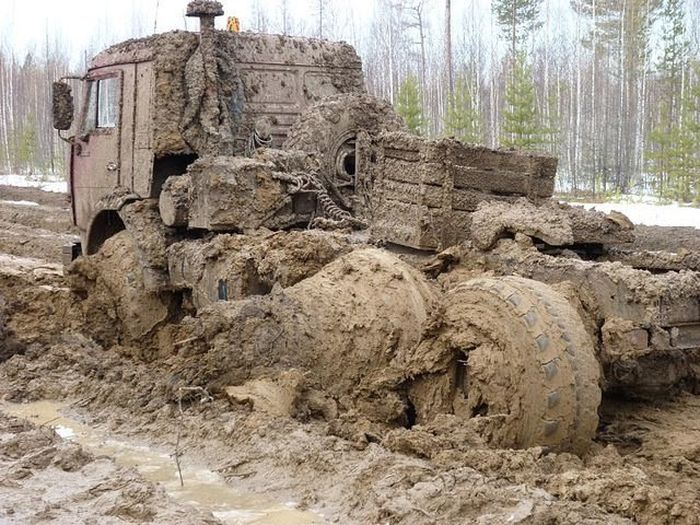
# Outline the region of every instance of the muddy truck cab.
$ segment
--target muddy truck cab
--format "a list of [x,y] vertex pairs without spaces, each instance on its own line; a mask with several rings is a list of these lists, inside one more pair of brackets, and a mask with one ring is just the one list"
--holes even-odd
[[70,144],[69,179],[73,218],[81,233],[82,252],[87,255],[96,253],[104,240],[125,227],[117,212],[125,202],[158,197],[166,178],[183,173],[201,155],[243,155],[260,146],[280,147],[288,135],[289,129],[306,107],[328,96],[344,93],[358,93],[364,91],[361,62],[353,48],[347,44],[294,37],[214,30],[214,17],[223,13],[219,3],[193,1],[188,8],[187,16],[200,17],[201,33],[175,31],[120,43],[103,51],[94,57],[86,74],[79,79],[81,96],[75,103],[77,117],[73,119],[73,99],[65,79],[54,86],[54,124],[57,129],[68,131],[66,139]]

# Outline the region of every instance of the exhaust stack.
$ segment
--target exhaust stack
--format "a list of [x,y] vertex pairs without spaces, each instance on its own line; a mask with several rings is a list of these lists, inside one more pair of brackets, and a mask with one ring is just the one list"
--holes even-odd
[[200,20],[200,33],[205,34],[214,30],[215,24],[215,17],[225,14],[221,3],[217,1],[207,0],[193,0],[187,4],[186,16],[191,17],[198,17]]

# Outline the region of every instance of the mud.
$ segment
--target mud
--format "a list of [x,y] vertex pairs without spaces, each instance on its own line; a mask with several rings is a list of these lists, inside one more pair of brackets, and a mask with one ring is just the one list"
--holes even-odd
[[[209,4],[211,15],[200,18],[201,26],[198,46],[188,59],[185,68],[186,101],[179,127],[183,137],[193,151],[199,155],[229,155],[234,153],[234,135],[241,126],[244,93],[243,86],[238,70],[230,60],[234,55],[228,45],[231,41],[217,37],[213,30],[213,14],[224,14],[219,3],[218,10],[214,4]],[[211,28],[204,22],[209,17]],[[195,9],[201,6],[191,6]]]
[[474,212],[471,216],[469,240],[482,250],[492,248],[498,239],[506,237],[512,238],[519,233],[545,243],[551,246],[602,245],[611,246],[620,244],[626,245],[634,241],[634,226],[627,217],[618,212],[607,214],[600,212],[591,212],[578,208],[550,201],[537,205],[524,198],[507,201],[495,201],[484,194],[484,200],[477,205]]
[[[32,202],[49,207],[58,208],[65,211],[69,210],[70,203],[68,195],[64,193],[50,192],[31,187],[21,187],[0,185],[0,200],[5,201],[25,201]],[[57,213],[54,219],[59,224],[65,225],[66,229],[70,227],[70,217],[65,213]],[[3,203],[8,205],[8,202]]]
[[636,232],[634,224],[622,213],[615,211],[605,213],[593,210],[585,210],[581,208],[560,203],[549,203],[551,208],[558,209],[566,214],[573,232],[575,244],[584,244],[625,245],[634,241]]
[[516,234],[515,239],[501,239],[491,251],[483,252],[468,244],[463,245],[461,253],[452,254],[460,261],[455,271],[440,277],[446,284],[467,273],[493,272],[497,275],[520,275],[553,285],[575,304],[584,323],[597,340],[598,358],[604,368],[605,386],[608,390],[621,389],[630,394],[654,396],[680,387],[697,393],[699,385],[698,365],[700,342],[697,336],[697,327],[700,323],[698,299],[700,295],[700,274],[688,271],[653,273],[626,266],[618,262],[597,262],[582,260],[577,257],[553,257],[540,252],[528,237]]
[[[405,353],[421,334],[423,317],[431,307],[434,287],[448,287],[460,277],[485,270],[485,255],[456,253],[441,257],[436,280],[426,287],[409,285],[418,271],[382,251],[367,247],[347,253],[341,241],[329,241],[329,267],[314,269],[309,235],[331,235],[319,232],[298,233],[289,251],[277,234],[269,237],[271,249],[251,257],[273,288],[224,308],[215,304],[154,329],[150,340],[98,339],[92,321],[114,332],[114,318],[90,317],[67,288],[59,266],[43,260],[11,257],[18,244],[4,244],[0,290],[5,302],[5,325],[25,350],[0,364],[0,398],[8,400],[69,399],[86,420],[107,425],[126,439],[135,436],[172,450],[178,435],[186,457],[199,459],[240,487],[320,512],[328,522],[417,524],[430,523],[697,523],[700,515],[699,465],[700,407],[696,396],[686,393],[674,399],[640,403],[610,397],[604,398],[595,442],[582,457],[538,447],[518,450],[489,445],[489,417],[466,419],[448,413],[420,421],[408,408],[414,378],[445,365],[441,352]],[[177,523],[177,503],[158,499],[159,489],[137,480],[138,491],[116,473],[131,508],[168,523]],[[630,298],[652,298],[656,286],[668,286],[680,298],[694,286],[690,275],[680,280],[659,275],[656,280],[634,281]],[[505,260],[521,258],[528,241],[516,235],[516,241],[499,240]],[[529,272],[547,268],[531,244]],[[22,480],[14,493],[30,502],[32,486]],[[189,387],[204,387],[213,399],[205,403]],[[32,466],[31,480],[57,468]],[[61,478],[62,488],[81,490],[74,478]],[[621,282],[632,282],[619,266],[613,265]],[[407,377],[405,364],[413,358],[415,377]],[[51,512],[70,513],[72,501]],[[344,285],[364,295],[341,294]],[[586,261],[570,260],[569,272]],[[372,264],[361,264],[357,258],[376,258]],[[571,290],[562,284],[556,292],[566,295]],[[93,512],[106,513],[98,500]],[[375,307],[357,311],[367,300]],[[177,400],[182,400],[184,419],[179,413]],[[92,468],[89,461],[75,472]],[[2,441],[0,457],[9,450]],[[26,449],[20,457],[35,457]],[[369,353],[379,345],[384,352]],[[33,442],[24,433],[21,442]]]
[[321,517],[310,512],[297,510],[294,501],[275,502],[260,495],[249,494],[237,486],[227,483],[222,475],[204,466],[189,455],[181,457],[179,468],[172,458],[173,448],[163,448],[133,437],[125,439],[113,433],[103,425],[85,424],[65,403],[46,401],[24,403],[0,403],[3,412],[12,416],[23,418],[48,430],[52,429],[73,446],[79,446],[91,456],[111,458],[117,466],[137,471],[146,480],[164,488],[168,497],[198,511],[195,515],[206,515],[210,513],[223,525],[239,525],[250,522],[266,524],[291,523],[298,525],[309,525],[321,523]]
[[636,239],[634,243],[630,248],[636,250],[660,251],[664,250],[672,252],[677,252],[685,250],[691,252],[700,253],[700,229],[689,227],[665,227],[657,226],[635,225],[635,235]]
[[471,227],[471,238],[475,245],[484,250],[492,247],[499,238],[510,236],[520,233],[540,239],[553,246],[572,245],[574,241],[574,236],[571,224],[567,215],[560,210],[547,207],[537,207],[530,204],[523,198],[515,203],[482,203],[472,216]]
[[101,250],[91,259],[79,258],[67,270],[68,281],[73,291],[84,300],[75,304],[76,311],[89,328],[94,338],[103,343],[114,343],[121,340],[141,340],[146,343],[145,337],[149,335],[155,327],[168,319],[176,305],[175,298],[167,292],[150,291],[146,285],[135,244],[125,230],[106,241]]
[[219,522],[211,516],[167,498],[162,488],[144,480],[135,470],[118,467],[108,458],[93,456],[76,444],[63,441],[51,428],[33,425],[27,421],[0,413],[0,485],[0,521],[7,524],[46,522],[65,525],[80,522],[96,522],[110,524],[129,522],[147,522],[157,524],[190,524],[213,525]]
[[74,108],[71,97],[71,87],[66,83],[56,82],[53,84],[52,95],[53,119],[53,127],[58,130],[66,130],[70,128],[73,120]]
[[293,195],[288,189],[288,185],[282,182],[285,178],[293,179],[293,174],[274,171],[274,163],[266,162],[260,157],[252,159],[240,157],[233,158],[218,156],[199,159],[188,169],[192,183],[189,195],[189,212],[188,223],[190,227],[214,231],[250,232],[261,229],[277,230],[307,224],[316,208],[315,200],[309,193]]
[[[139,39],[129,40],[106,49],[93,59],[92,66],[97,67],[126,62],[153,62],[154,83],[152,120],[148,132],[153,134],[153,149],[157,158],[175,154],[241,154],[246,152],[258,119],[267,116],[273,124],[272,132],[274,145],[280,146],[296,116],[309,104],[331,94],[364,91],[361,63],[353,48],[347,44],[305,38],[219,31],[206,31],[202,34],[180,31],[174,31]],[[271,103],[292,104],[292,115],[287,108],[283,114],[266,111],[261,105]],[[312,74],[303,74],[298,69],[285,74],[278,71],[278,64],[292,64],[313,69]]]
[[75,240],[75,231],[72,227],[68,200],[65,194],[45,192],[32,188],[18,188],[7,186],[0,186],[0,251],[22,257],[48,259],[54,261],[61,261],[61,246]]
[[[283,147],[288,150],[309,152],[316,155],[320,162],[320,174],[333,197],[344,209],[352,210],[357,217],[367,219],[370,214],[370,198],[369,193],[373,184],[371,177],[356,180],[355,174],[366,174],[366,166],[373,154],[359,145],[369,135],[374,136],[386,131],[401,131],[406,129],[405,123],[393,110],[392,106],[387,102],[361,92],[346,93],[325,97],[322,101],[307,108],[289,131]],[[363,130],[359,137],[358,130]]]
[[621,262],[626,265],[655,272],[679,271],[686,270],[700,271],[700,251],[688,251],[685,247],[681,247],[677,252],[663,251],[648,251],[620,248],[613,248],[608,250],[607,259]]
[[375,137],[363,155],[369,159],[366,166],[368,180],[373,184],[370,202],[372,234],[376,239],[424,250],[440,250],[469,239],[472,215],[482,201],[512,203],[523,197],[537,204],[552,195],[557,159],[539,155],[492,150],[485,147],[465,144],[453,139],[426,140],[407,133],[390,130]]
[[[217,395],[213,403],[202,405],[195,396],[187,405],[183,439],[188,455],[203,459],[238,485],[242,483],[247,489],[281,497],[294,497],[305,506],[320,511],[332,522],[451,523],[506,523],[514,514],[526,522],[589,523],[696,523],[699,507],[697,484],[697,425],[699,406],[691,397],[663,406],[627,405],[627,411],[618,415],[616,405],[604,407],[611,415],[604,417],[603,441],[583,460],[567,454],[551,454],[539,449],[519,451],[486,448],[475,433],[451,415],[430,423],[370,436],[372,442],[359,446],[355,440],[342,439],[334,427],[299,415],[294,418],[257,409],[255,404],[230,404]],[[178,424],[171,386],[176,359],[154,367],[112,350],[82,346],[74,341],[1,367],[4,396],[17,399],[24,397],[58,398],[77,395],[83,400],[80,406],[99,421],[109,422],[117,432],[132,435],[136,432],[164,445],[174,446]],[[666,487],[671,479],[673,491]],[[672,447],[660,446],[671,441]]]
[[352,249],[352,244],[345,236],[309,230],[298,232],[260,232],[250,235],[222,234],[206,240],[175,243],[168,249],[169,271],[175,287],[189,290],[194,307],[200,308],[217,302],[223,292],[229,300],[236,300],[255,295],[266,295],[276,287],[289,287],[316,273],[324,266]]
[[356,131],[360,129],[374,135],[384,131],[401,131],[405,129],[405,124],[401,118],[395,114],[390,104],[371,96],[359,93],[343,93],[331,97],[327,97],[320,103],[309,107],[298,122],[293,126],[285,143],[285,148],[305,151],[315,153],[328,153],[333,157],[332,161],[335,162],[335,152],[330,151],[335,143],[345,134],[349,131]]
[[0,363],[8,359],[14,355],[22,353],[25,351],[25,346],[17,341],[14,333],[7,325],[7,305],[4,298],[0,297]]
[[219,2],[207,0],[191,0],[187,5],[187,16],[201,16],[203,15],[211,17],[223,15],[223,8],[221,3]]

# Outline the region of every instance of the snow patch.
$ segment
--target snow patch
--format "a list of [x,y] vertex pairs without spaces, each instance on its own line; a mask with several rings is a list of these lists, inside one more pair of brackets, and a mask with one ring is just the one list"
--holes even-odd
[[608,213],[613,210],[623,213],[635,224],[663,226],[686,226],[700,228],[700,208],[675,204],[661,205],[648,202],[625,202],[589,203],[569,202],[574,206],[582,206],[587,209],[593,209]]
[[55,425],[57,426],[53,427],[55,432],[63,439],[67,440],[68,439],[72,439],[76,434],[74,430],[68,427],[60,425]]
[[1,200],[0,203],[24,206],[38,206],[40,205],[36,202],[32,201],[20,200]]
[[0,175],[0,185],[4,185],[20,187],[29,187],[38,188],[44,191],[59,193],[67,193],[68,189],[67,182],[60,176],[55,175],[37,176],[11,174],[9,175]]

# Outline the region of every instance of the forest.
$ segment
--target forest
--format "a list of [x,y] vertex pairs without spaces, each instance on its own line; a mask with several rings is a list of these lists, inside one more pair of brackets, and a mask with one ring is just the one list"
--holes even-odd
[[[600,198],[632,193],[700,205],[700,0],[376,0],[369,16],[350,12],[354,7],[338,0],[279,0],[271,3],[253,0],[247,11],[238,13],[242,29],[343,40],[354,45],[362,57],[368,91],[391,101],[413,131],[427,137],[450,137],[494,147],[543,151],[559,157],[558,191]],[[0,173],[19,173],[39,176],[63,171],[65,149],[51,127],[50,86],[54,78],[82,72],[89,57],[116,39],[103,29],[81,57],[70,56],[58,40],[46,34],[43,42],[20,54],[0,36]],[[136,13],[128,36],[144,36],[150,24]],[[297,7],[304,1],[307,5],[304,13]]]

